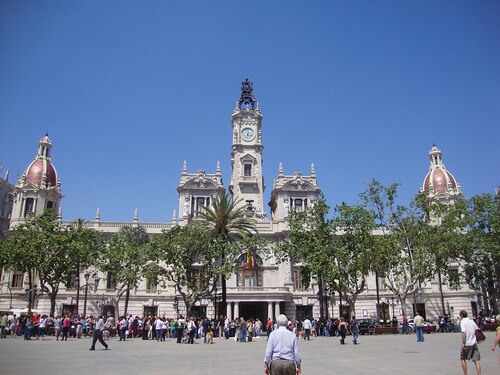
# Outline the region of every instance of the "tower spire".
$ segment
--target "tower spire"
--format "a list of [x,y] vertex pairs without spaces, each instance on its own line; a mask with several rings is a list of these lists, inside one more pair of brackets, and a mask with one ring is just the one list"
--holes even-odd
[[241,110],[244,104],[247,109],[250,105],[251,109],[255,109],[257,103],[255,98],[253,94],[253,82],[250,82],[248,78],[247,78],[242,82],[241,87],[241,91],[240,98],[238,102],[239,107]]

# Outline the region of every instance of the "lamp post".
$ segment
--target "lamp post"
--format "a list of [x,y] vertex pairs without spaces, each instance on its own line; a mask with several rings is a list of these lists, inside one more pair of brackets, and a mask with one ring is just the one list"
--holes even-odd
[[28,315],[32,315],[32,307],[34,306],[34,302],[37,295],[37,284],[34,284],[32,288],[27,288],[25,289],[25,293],[28,299]]
[[386,299],[386,304],[390,306],[391,306],[392,310],[392,319],[394,319],[395,313],[395,306],[394,297],[389,298],[391,299],[387,298]]
[[176,296],[174,296],[173,300],[174,300],[173,304],[175,311],[176,309],[177,319],[179,316],[179,304],[178,297]]
[[83,315],[84,319],[86,316],[87,300],[88,294],[88,290],[90,286],[90,284],[88,283],[90,276],[89,272],[87,270],[84,275],[85,283],[81,288],[85,291],[84,298],[84,302]]

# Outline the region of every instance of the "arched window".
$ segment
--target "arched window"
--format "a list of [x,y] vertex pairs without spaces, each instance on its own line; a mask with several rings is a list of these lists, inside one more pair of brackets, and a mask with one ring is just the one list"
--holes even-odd
[[239,287],[248,288],[259,287],[263,287],[263,263],[261,258],[257,255],[255,250],[249,250],[240,256],[238,260],[237,285]]

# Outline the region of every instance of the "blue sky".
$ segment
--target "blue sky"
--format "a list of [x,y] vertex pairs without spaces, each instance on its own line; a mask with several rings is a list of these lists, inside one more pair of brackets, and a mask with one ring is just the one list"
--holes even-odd
[[385,184],[400,182],[400,203],[407,204],[418,191],[429,168],[428,152],[434,143],[442,149],[445,166],[455,175],[466,196],[492,192],[499,185],[500,93],[500,1],[80,1],[22,1],[4,0],[0,2],[0,163],[10,170],[10,182],[14,183],[36,154],[38,140],[48,131],[53,142],[52,159],[62,182],[64,219],[93,219],[99,206],[102,220],[131,221],[137,207],[140,221],[155,222],[169,221],[178,204],[176,190],[185,158],[190,172],[203,169],[212,174],[219,159],[226,187],[230,178],[231,114],[239,95],[241,81],[248,76],[254,83],[254,92],[263,113],[264,168],[266,184],[266,203],[281,160],[286,175],[300,170],[309,175],[311,161],[315,163],[319,183],[331,207],[342,202],[358,204],[358,195],[373,176]]

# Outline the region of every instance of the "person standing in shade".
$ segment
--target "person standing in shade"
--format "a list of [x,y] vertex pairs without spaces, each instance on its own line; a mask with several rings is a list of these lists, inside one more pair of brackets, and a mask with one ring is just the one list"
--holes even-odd
[[416,331],[417,338],[417,342],[424,342],[424,337],[423,330],[424,320],[422,316],[417,312],[415,317],[414,319],[414,323]]
[[355,316],[352,316],[352,319],[350,324],[351,328],[352,338],[354,346],[355,345],[357,345],[357,340],[359,336],[359,324]]
[[278,329],[273,331],[270,335],[267,344],[264,362],[265,370],[265,374],[278,375],[297,375],[301,373],[301,358],[299,353],[296,335],[287,329],[288,319],[285,315],[281,314],[276,319]]
[[93,339],[91,347],[89,350],[94,351],[97,340],[104,346],[106,350],[108,350],[108,346],[104,340],[103,337],[103,331],[105,327],[103,316],[100,316],[93,333]]

